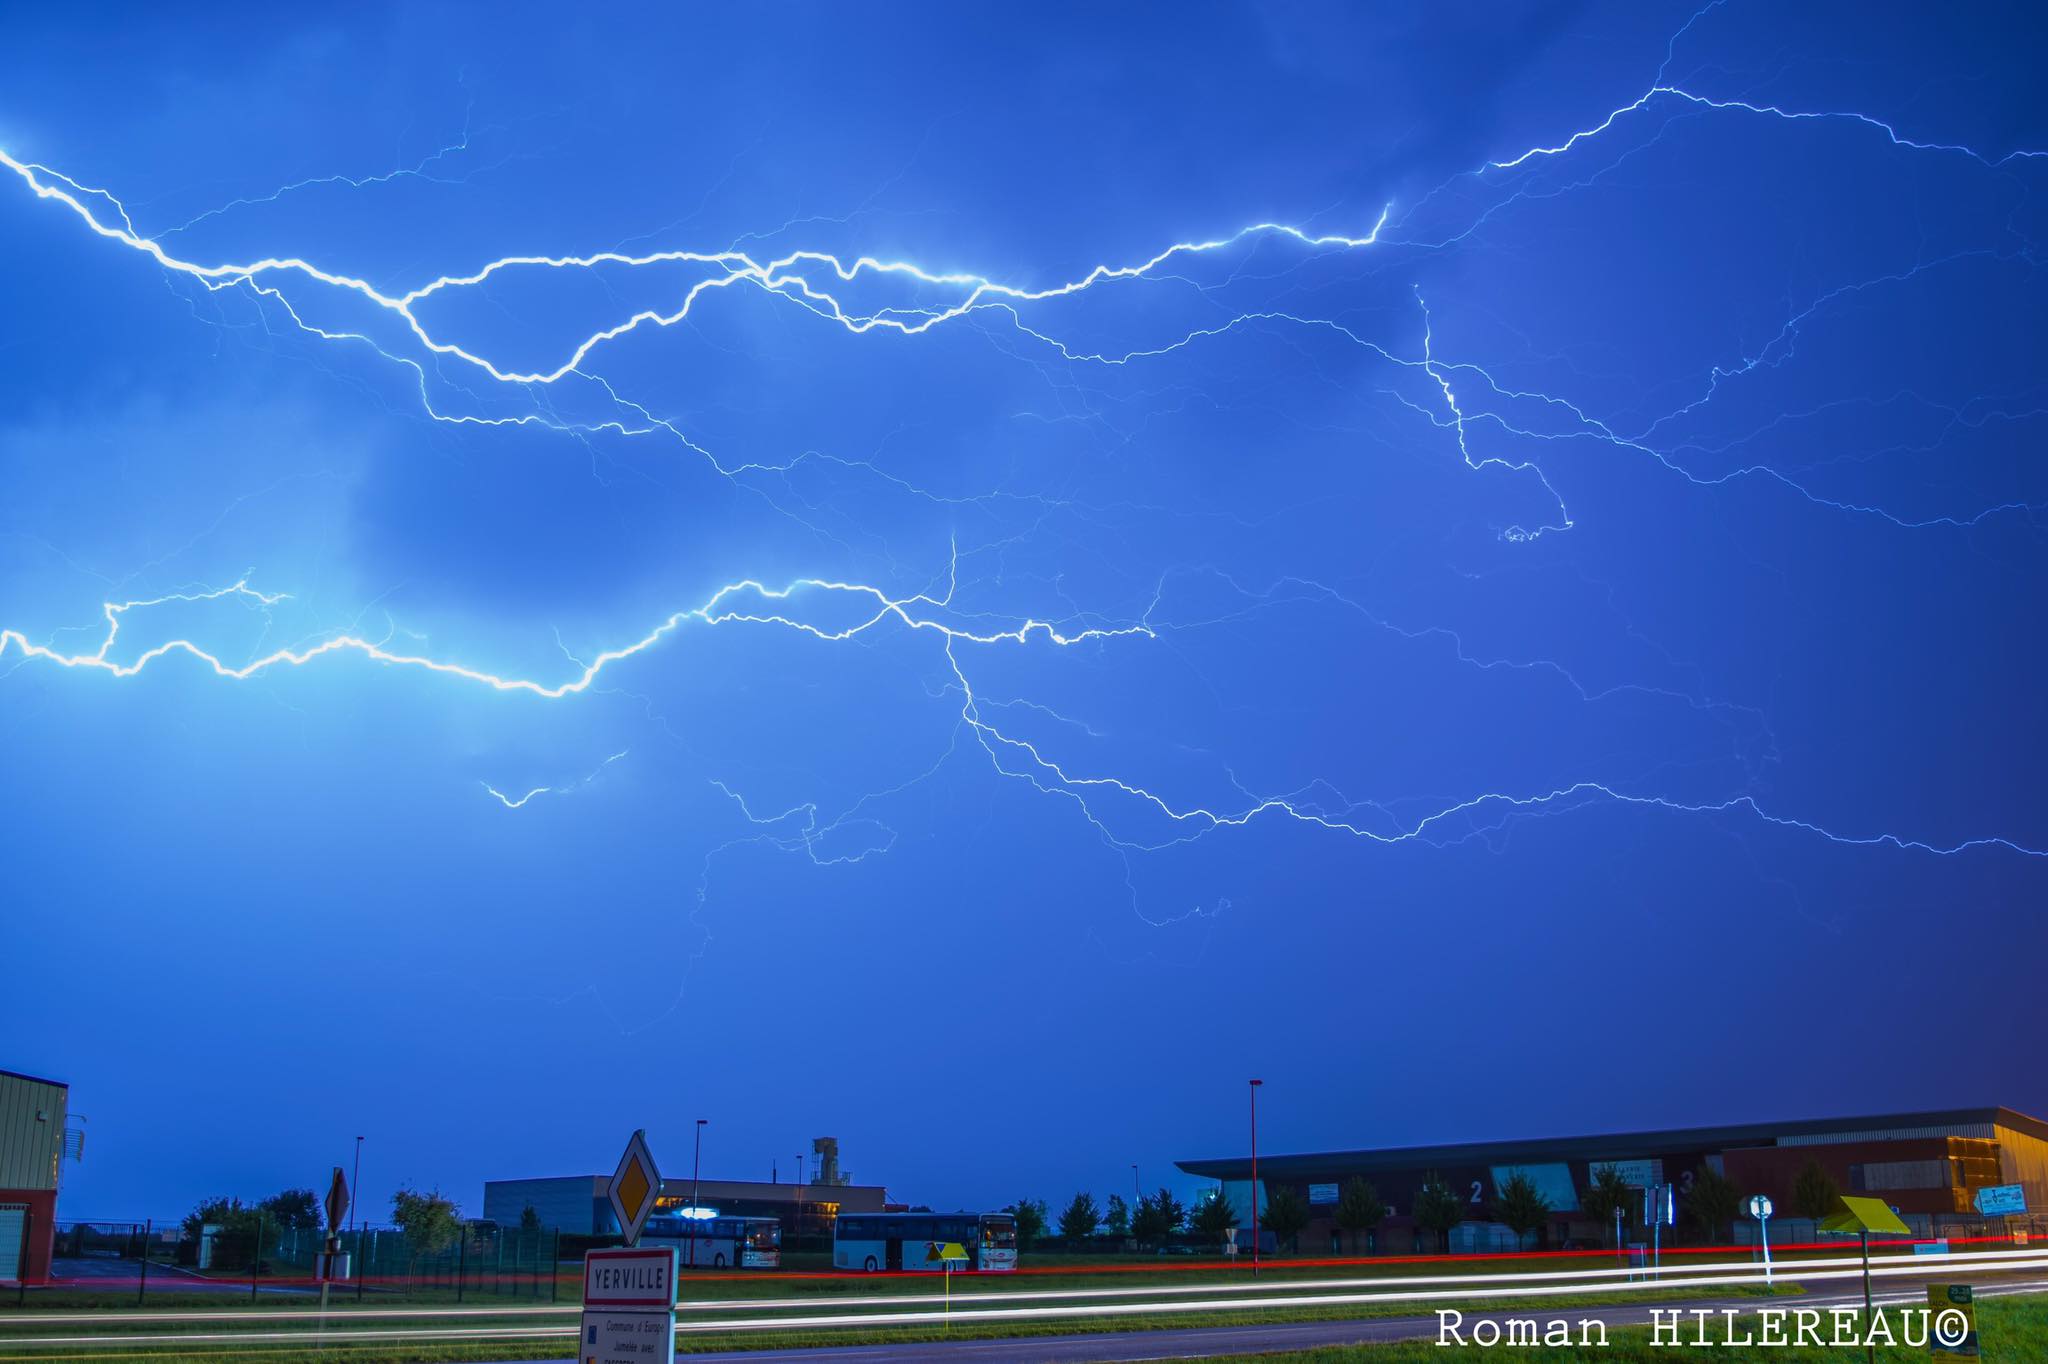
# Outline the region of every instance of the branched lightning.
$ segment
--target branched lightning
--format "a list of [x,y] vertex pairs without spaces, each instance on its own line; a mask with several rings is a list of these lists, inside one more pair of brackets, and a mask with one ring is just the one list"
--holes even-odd
[[[769,296],[851,333],[919,337],[964,320],[1004,332],[1050,364],[1121,370],[1268,327],[1346,349],[1408,387],[1383,390],[1470,468],[1534,480],[1551,508],[1498,531],[1519,544],[1574,527],[1564,492],[1540,457],[1563,442],[1590,441],[1643,458],[1702,488],[1747,478],[1774,480],[1815,505],[1915,529],[1970,526],[2001,512],[2039,509],[2013,499],[1964,515],[1921,516],[1827,495],[1766,462],[1706,473],[1687,463],[1697,444],[1666,444],[1667,434],[1743,378],[1787,363],[1803,327],[1836,302],[1976,259],[2032,264],[2022,253],[1955,252],[1824,291],[1788,310],[1779,332],[1702,376],[1695,395],[1660,415],[1626,423],[1565,395],[1514,386],[1480,363],[1445,353],[1431,307],[1418,283],[1399,335],[1375,338],[1364,323],[1299,307],[1224,308],[1204,323],[1135,341],[1068,336],[1058,305],[1113,286],[1185,284],[1200,262],[1270,246],[1303,258],[1444,248],[1470,235],[1497,207],[1435,242],[1401,242],[1392,204],[1355,235],[1272,221],[1174,242],[1138,261],[1096,264],[1063,281],[1037,287],[901,259],[815,250],[672,249],[510,254],[400,290],[290,254],[207,262],[166,240],[218,215],[316,186],[362,187],[401,178],[431,179],[437,163],[469,148],[465,136],[410,166],[368,177],[317,176],[213,208],[171,228],[146,233],[116,195],[0,148],[0,161],[37,200],[64,210],[89,233],[207,291],[243,290],[305,337],[366,347],[407,371],[431,419],[470,427],[539,426],[574,434],[672,437],[725,477],[789,470],[801,458],[835,459],[939,502],[943,497],[865,463],[809,453],[789,459],[726,460],[596,367],[625,338],[679,327],[701,306],[739,289]],[[2002,834],[1943,841],[1888,832],[1846,832],[1770,809],[1750,794],[1690,801],[1621,781],[1579,774],[1525,791],[1484,790],[1398,815],[1386,802],[1351,798],[1323,780],[1277,795],[1244,790],[1233,803],[1195,801],[1093,766],[1001,723],[1010,710],[1030,710],[1067,724],[1078,748],[1099,738],[1087,725],[1026,697],[987,698],[974,683],[977,650],[1140,650],[1223,619],[1171,619],[1162,607],[1168,572],[1143,613],[1113,621],[1077,608],[1071,616],[969,614],[955,602],[961,554],[955,545],[942,589],[908,593],[840,576],[802,575],[779,584],[741,576],[551,677],[501,671],[348,627],[236,657],[184,634],[126,652],[124,631],[153,608],[221,604],[263,613],[289,599],[240,579],[225,586],[101,603],[102,632],[90,648],[69,649],[15,627],[0,628],[0,658],[125,680],[177,654],[223,681],[246,682],[342,656],[547,703],[575,698],[655,649],[699,629],[777,629],[829,646],[887,633],[918,641],[943,661],[946,704],[959,704],[952,742],[920,782],[961,749],[978,749],[995,772],[1068,804],[1119,853],[1154,852],[1262,821],[1290,821],[1381,846],[1447,846],[1485,837],[1516,818],[1601,804],[1703,818],[1728,817],[1841,845],[1952,857],[1982,849],[2044,859],[2048,850]],[[657,306],[620,305],[617,315],[531,364],[456,336],[435,305],[522,272],[644,276],[666,291]],[[1956,156],[2001,171],[2048,156],[2029,148],[1997,153],[1910,136],[1880,117],[1707,95],[1667,81],[1668,59],[1644,93],[1567,136],[1488,161],[1458,183],[1523,182],[1543,164],[1571,157],[1654,105],[1876,134],[1899,150]],[[1341,590],[1287,574],[1258,589],[1211,569],[1252,611],[1293,599],[1334,606],[1416,645],[1448,645],[1462,666],[1550,673],[1590,704],[1630,691],[1720,714],[1755,711],[1677,689],[1629,682],[1592,687],[1559,661],[1480,656],[1444,626],[1398,627]],[[733,847],[758,841],[824,865],[854,864],[896,841],[870,807],[902,787],[861,797],[834,812],[811,800],[758,812],[734,783],[716,782],[747,828],[705,859]],[[590,785],[624,750],[579,779],[513,794],[479,783],[506,810]],[[467,379],[530,399],[531,410],[501,410],[444,377],[443,362]],[[1695,13],[1671,44],[1719,4]]]

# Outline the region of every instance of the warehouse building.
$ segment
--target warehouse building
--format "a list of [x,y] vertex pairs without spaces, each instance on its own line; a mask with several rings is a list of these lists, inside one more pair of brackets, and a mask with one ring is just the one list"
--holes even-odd
[[55,1208],[66,1139],[68,1087],[63,1083],[8,1071],[0,1071],[0,1282],[44,1283],[49,1279],[55,1226]]
[[[687,1207],[695,1203],[727,1216],[775,1216],[781,1220],[785,1239],[793,1245],[795,1237],[830,1237],[840,1212],[878,1212],[890,1209],[884,1186],[856,1185],[837,1167],[837,1140],[819,1137],[812,1145],[819,1162],[816,1175],[807,1181],[742,1181],[664,1177],[656,1203],[657,1210]],[[485,1183],[482,1219],[507,1227],[519,1226],[529,1207],[542,1228],[578,1235],[616,1235],[619,1230],[607,1197],[610,1175],[578,1175],[491,1181]]]
[[[841,1212],[880,1212],[888,1209],[886,1188],[878,1186],[703,1179],[696,1184],[695,1203],[726,1216],[775,1216],[782,1221],[784,1238],[829,1236]],[[519,1227],[525,1210],[531,1206],[541,1228],[579,1235],[616,1235],[619,1230],[607,1197],[610,1175],[572,1176],[486,1181],[482,1218],[505,1227]],[[694,1182],[686,1177],[663,1179],[655,1210],[692,1206]]]
[[[1446,1238],[1455,1251],[1513,1250],[1516,1237],[1494,1219],[1494,1201],[1502,1183],[1518,1172],[1535,1185],[1550,1207],[1549,1223],[1524,1245],[1604,1244],[1613,1229],[1595,1224],[1582,1207],[1597,1170],[1610,1165],[1633,1187],[1675,1185],[1680,1214],[1697,1171],[1708,1169],[1732,1182],[1742,1197],[1767,1194],[1794,1236],[1795,1187],[1809,1165],[1816,1166],[1840,1193],[1881,1196],[1920,1234],[1935,1236],[2032,1225],[2048,1207],[2048,1123],[2001,1107],[1410,1148],[1270,1155],[1257,1160],[1262,1208],[1276,1186],[1287,1186],[1307,1203],[1312,1218],[1299,1243],[1304,1252],[1352,1248],[1335,1219],[1341,1190],[1352,1177],[1364,1177],[1393,1211],[1374,1231],[1372,1248],[1382,1253],[1421,1253],[1438,1249],[1437,1233],[1418,1226],[1411,1210],[1426,1180],[1439,1179],[1469,1210],[1469,1217]],[[1249,1224],[1251,1163],[1249,1155],[1176,1162],[1189,1175],[1218,1180]],[[2025,1211],[2013,1224],[1987,1218],[1977,1210],[1979,1189],[2017,1186]]]

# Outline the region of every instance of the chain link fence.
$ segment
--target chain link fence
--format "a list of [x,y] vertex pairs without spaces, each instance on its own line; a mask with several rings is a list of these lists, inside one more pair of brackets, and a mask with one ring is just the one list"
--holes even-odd
[[[303,1294],[316,1292],[328,1235],[318,1227],[282,1227],[269,1218],[249,1218],[236,1225],[101,1221],[57,1223],[54,1235],[51,1287],[71,1291],[188,1296],[193,1293]],[[580,1291],[580,1264],[588,1248],[616,1243],[618,1238],[579,1236],[542,1228],[501,1227],[489,1221],[469,1221],[448,1229],[436,1244],[420,1245],[399,1228],[363,1225],[338,1235],[340,1259],[333,1265],[329,1294],[365,1296],[396,1293],[559,1301]]]

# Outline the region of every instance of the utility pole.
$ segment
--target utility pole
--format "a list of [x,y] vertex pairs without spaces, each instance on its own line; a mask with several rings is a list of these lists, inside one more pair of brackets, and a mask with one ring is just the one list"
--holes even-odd
[[693,1156],[693,1181],[691,1215],[690,1266],[694,1267],[699,1225],[702,1219],[699,1199],[702,1131],[709,1121],[699,1117],[695,1122],[695,1150]]
[[1252,1249],[1252,1274],[1257,1277],[1260,1257],[1259,1206],[1260,1189],[1257,1171],[1257,1140],[1256,1105],[1257,1091],[1264,1081],[1260,1079],[1254,1078],[1249,1081],[1250,1107]]

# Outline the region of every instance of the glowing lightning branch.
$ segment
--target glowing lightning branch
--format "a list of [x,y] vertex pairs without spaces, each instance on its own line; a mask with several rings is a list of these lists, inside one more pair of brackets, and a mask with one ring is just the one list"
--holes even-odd
[[481,783],[488,794],[497,800],[508,809],[518,810],[524,807],[535,798],[544,794],[568,794],[588,786],[602,774],[604,769],[628,756],[627,751],[621,751],[608,757],[593,771],[581,778],[561,786],[537,786],[517,797],[511,797],[488,783]]
[[[1066,361],[1114,366],[1155,358],[1264,321],[1338,337],[1427,382],[1428,402],[1393,396],[1449,435],[1466,465],[1532,474],[1556,502],[1556,520],[1502,532],[1523,541],[1573,525],[1563,499],[1535,460],[1482,453],[1471,438],[1484,427],[1524,443],[1592,438],[1648,456],[1699,484],[1753,473],[1778,478],[1815,501],[1854,512],[1878,510],[1822,499],[1765,465],[1710,480],[1648,443],[1661,427],[1709,402],[1725,379],[1772,362],[1770,346],[1738,365],[1715,369],[1701,398],[1629,435],[1565,398],[1507,387],[1478,365],[1440,356],[1433,318],[1419,290],[1420,351],[1402,354],[1335,320],[1270,309],[1248,312],[1123,352],[1065,342],[1025,313],[1109,284],[1171,280],[1167,265],[1270,237],[1316,253],[1381,247],[1391,204],[1364,234],[1316,233],[1287,223],[1258,222],[1226,235],[1176,242],[1132,264],[1099,264],[1066,281],[1035,289],[911,262],[799,249],[761,258],[740,249],[509,255],[396,293],[292,255],[205,264],[171,250],[164,238],[215,214],[318,184],[360,185],[423,173],[468,140],[410,168],[375,177],[306,179],[262,199],[238,200],[155,237],[143,233],[115,195],[0,149],[0,160],[38,200],[63,207],[91,232],[209,290],[245,289],[280,309],[297,329],[324,340],[365,344],[412,370],[433,419],[486,426],[540,424],[578,432],[669,433],[708,455],[679,429],[586,367],[602,348],[640,331],[678,326],[699,303],[736,287],[768,293],[858,335],[879,331],[916,336],[975,314],[1008,318],[1019,333]],[[1846,846],[1886,846],[1947,857],[1986,847],[2042,859],[2048,851],[1999,836],[1943,844],[1889,833],[1852,835],[1768,811],[1750,796],[1692,803],[1584,778],[1525,793],[1484,791],[1405,820],[1323,785],[1216,807],[1174,801],[1147,786],[1061,760],[999,727],[993,713],[1032,702],[982,699],[961,656],[971,648],[1033,648],[1157,641],[1167,628],[1147,613],[1123,624],[1084,626],[1032,617],[977,627],[954,612],[952,593],[901,596],[861,583],[808,575],[778,587],[743,578],[551,680],[502,674],[343,630],[232,662],[187,637],[160,641],[125,660],[115,651],[125,623],[147,607],[226,601],[264,611],[287,599],[238,581],[228,587],[102,604],[105,632],[93,649],[77,653],[0,628],[0,656],[127,679],[175,652],[234,682],[344,654],[548,702],[588,692],[603,674],[692,626],[767,625],[833,644],[887,628],[933,642],[944,655],[961,708],[954,736],[971,735],[997,772],[1071,802],[1113,848],[1152,851],[1266,819],[1297,821],[1381,845],[1458,843],[1514,817],[1601,802],[1698,816],[1737,815]],[[634,308],[529,368],[469,348],[433,330],[430,305],[516,270],[595,272],[686,266],[694,279],[659,307]],[[1960,145],[1909,139],[1887,122],[1859,113],[1807,111],[1702,95],[1666,82],[1667,61],[1646,93],[1561,141],[1488,162],[1470,175],[1481,178],[1567,155],[1658,101],[1792,122],[1836,122],[1879,131],[1900,149],[1965,155],[1989,168],[2048,154],[2022,149],[1994,157]],[[602,392],[613,417],[583,422],[543,412],[506,416],[443,413],[430,398],[428,368],[444,360],[517,391]],[[889,842],[859,804],[828,818],[812,802],[758,816],[732,788],[720,785],[761,840],[802,851],[816,862],[856,861]],[[311,284],[393,322],[420,354],[398,354],[363,329],[322,324],[294,287]],[[852,287],[878,281],[934,291],[939,301],[863,307],[851,300]],[[508,809],[589,784],[623,752],[566,787],[538,786],[515,798],[484,782],[486,792]],[[855,827],[875,836],[852,852],[820,850],[828,835]],[[851,624],[821,625],[805,609],[824,602],[855,607]],[[1563,424],[1562,431],[1508,415],[1516,405]],[[1130,809],[1155,831],[1142,837],[1126,830]],[[1794,315],[1781,339],[1834,294]],[[777,466],[719,464],[722,474]]]

